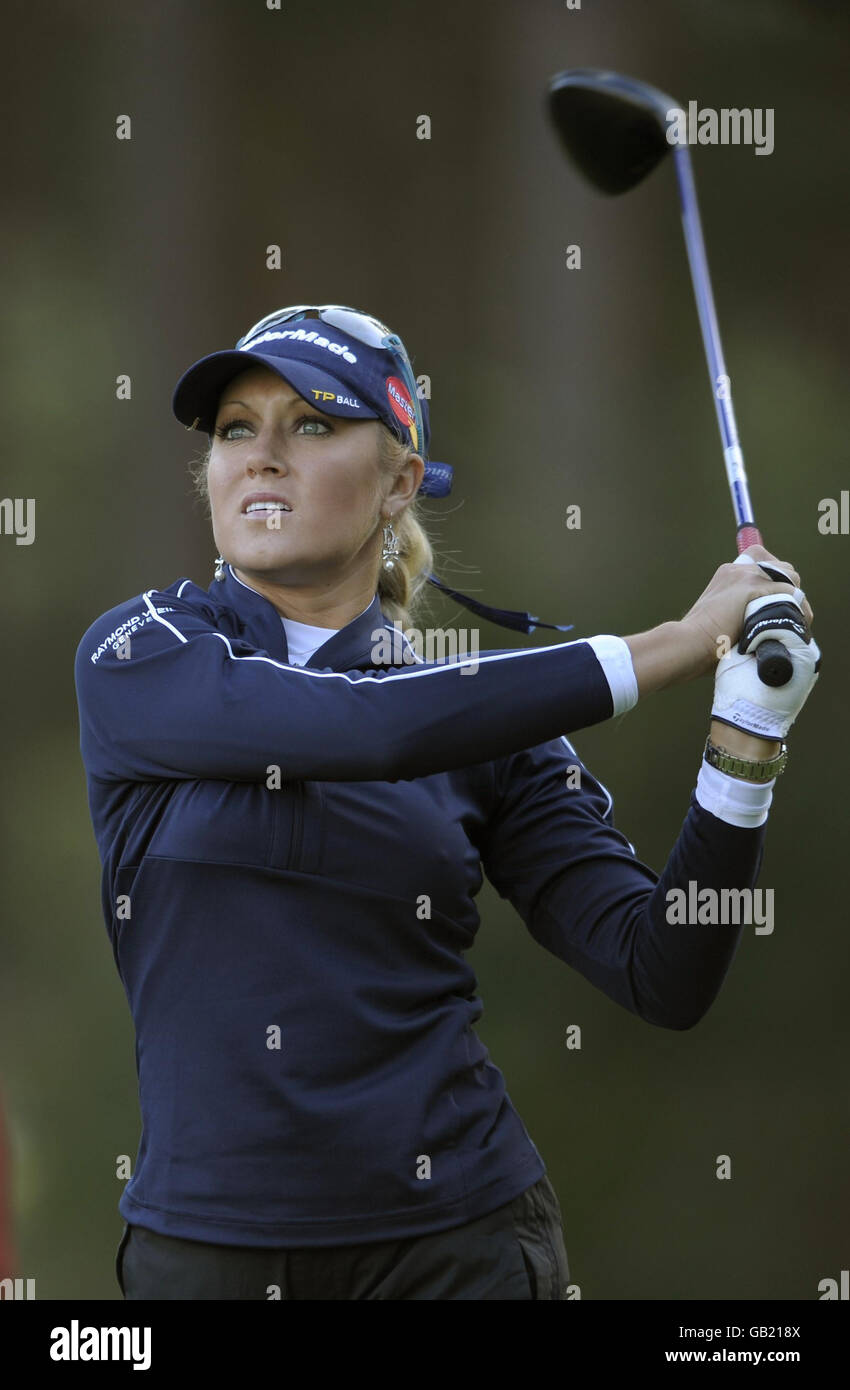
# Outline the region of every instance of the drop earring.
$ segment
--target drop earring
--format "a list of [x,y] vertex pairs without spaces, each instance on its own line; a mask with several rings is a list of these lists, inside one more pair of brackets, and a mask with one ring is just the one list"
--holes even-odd
[[383,527],[383,539],[382,566],[388,570],[393,570],[400,552],[398,539],[394,532],[391,520]]
[[227,563],[220,554],[215,561],[214,580],[217,581],[223,581],[225,577],[226,563]]

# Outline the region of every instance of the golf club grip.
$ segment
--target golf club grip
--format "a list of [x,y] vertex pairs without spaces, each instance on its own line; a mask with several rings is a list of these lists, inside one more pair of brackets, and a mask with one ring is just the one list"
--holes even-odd
[[[793,662],[784,644],[775,639],[769,639],[758,646],[756,653],[758,674],[761,682],[774,688],[784,685],[791,680],[793,673]],[[744,524],[738,530],[736,543],[739,554],[752,545],[764,546],[760,531],[754,525]]]

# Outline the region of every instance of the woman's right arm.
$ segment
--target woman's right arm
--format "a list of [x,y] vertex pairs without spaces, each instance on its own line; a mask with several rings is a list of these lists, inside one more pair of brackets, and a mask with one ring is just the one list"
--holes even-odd
[[89,775],[111,781],[200,778],[265,782],[270,767],[279,767],[282,780],[405,780],[477,763],[604,720],[619,711],[606,676],[605,665],[627,669],[633,687],[630,702],[619,696],[620,710],[634,705],[638,696],[625,643],[613,637],[476,655],[465,661],[337,672],[292,666],[216,629],[213,612],[167,591],[151,591],[103,615],[90,627],[77,648],[75,672],[83,760]]
[[[103,615],[90,627],[77,648],[75,670],[83,759],[89,775],[111,781],[201,778],[265,782],[270,767],[279,767],[282,780],[405,780],[487,761],[605,720],[634,706],[640,693],[701,674],[690,628],[668,623],[630,640],[604,636],[544,647],[485,653],[452,663],[426,663],[402,670],[337,673],[290,666],[218,631],[208,612],[169,591],[151,591]],[[673,630],[682,630],[678,645]]]

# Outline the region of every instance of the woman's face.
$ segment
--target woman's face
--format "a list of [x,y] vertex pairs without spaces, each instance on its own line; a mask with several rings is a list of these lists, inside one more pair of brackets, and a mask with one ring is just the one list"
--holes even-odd
[[[271,370],[259,365],[240,373],[223,389],[219,402],[208,469],[208,487],[215,541],[222,556],[241,571],[284,586],[329,585],[367,571],[373,579],[377,569],[384,496],[379,469],[379,431],[384,427],[376,420],[350,420],[321,413]],[[289,510],[248,506],[264,497],[287,503]]]

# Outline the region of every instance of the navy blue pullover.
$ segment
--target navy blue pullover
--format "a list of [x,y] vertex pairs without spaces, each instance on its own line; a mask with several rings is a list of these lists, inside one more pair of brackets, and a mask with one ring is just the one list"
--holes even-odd
[[288,665],[285,629],[274,606],[228,571],[206,591],[187,579],[137,596],[99,617],[78,644],[75,675],[90,810],[102,865],[102,910],[134,1021],[142,1130],[135,1170],[118,1204],[125,1220],[166,1235],[235,1245],[330,1246],[423,1234],[468,1222],[509,1201],[541,1177],[546,1169],[474,1027],[483,1010],[467,953],[475,940],[482,873],[516,909],[537,941],[624,1007],[660,1028],[688,1029],[702,1017],[719,991],[743,928],[668,923],[667,889],[752,887],[761,865],[765,829],[726,823],[692,796],[686,818],[661,877],[637,859],[632,845],[613,825],[611,799],[565,736],[619,713],[601,652],[611,637],[479,654],[473,674],[466,659],[376,667],[374,633],[392,627],[378,600],[323,644],[304,668]]

